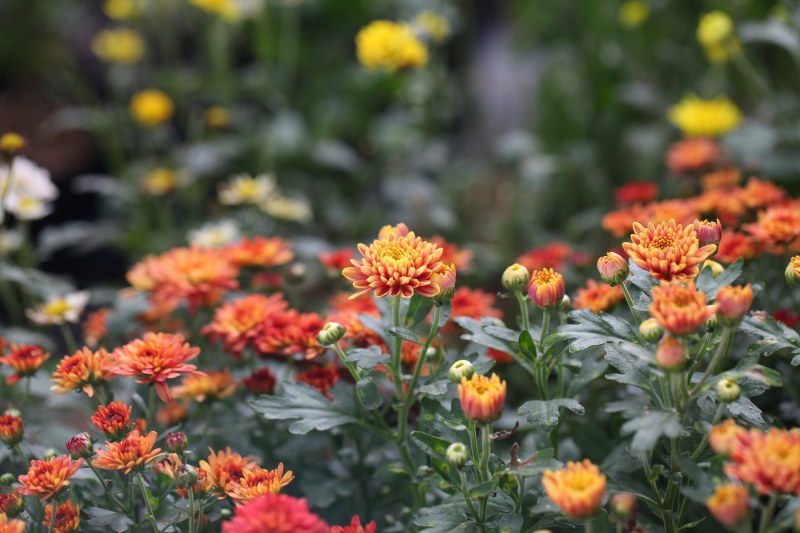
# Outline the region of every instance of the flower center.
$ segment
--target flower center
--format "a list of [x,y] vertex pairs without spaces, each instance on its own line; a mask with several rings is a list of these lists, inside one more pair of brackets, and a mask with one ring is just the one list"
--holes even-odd
[[670,248],[675,246],[675,238],[670,235],[661,235],[654,237],[650,245],[650,248],[661,249]]
[[47,315],[56,316],[62,316],[70,310],[70,304],[63,298],[59,298],[48,303],[45,307],[44,310]]

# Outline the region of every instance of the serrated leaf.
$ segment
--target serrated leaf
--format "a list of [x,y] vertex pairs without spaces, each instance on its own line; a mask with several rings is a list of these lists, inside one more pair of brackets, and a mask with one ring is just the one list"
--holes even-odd
[[556,340],[563,339],[569,341],[569,351],[573,353],[582,351],[592,347],[602,346],[608,343],[621,342],[633,344],[630,339],[638,339],[638,334],[631,324],[613,315],[607,314],[596,314],[586,310],[579,310],[569,313],[570,323],[559,327],[556,333],[548,338]]
[[612,344],[607,344],[605,358],[608,363],[619,371],[619,374],[610,374],[605,377],[610,380],[625,384],[636,386],[643,389],[649,389],[652,375],[647,360],[643,358],[650,353],[640,347],[635,347],[636,349],[632,351],[631,346],[623,346]]
[[557,426],[560,418],[560,408],[565,408],[579,415],[583,415],[585,411],[582,405],[576,400],[568,398],[563,398],[546,401],[538,400],[529,401],[523,404],[518,410],[519,416],[526,416],[529,422],[547,428],[551,428]]
[[376,346],[372,346],[368,348],[356,348],[348,350],[346,354],[348,362],[353,362],[360,368],[364,370],[370,370],[380,364],[385,364],[389,362],[391,358],[390,355],[382,353],[380,347]]
[[631,449],[636,452],[647,452],[654,448],[660,437],[664,436],[671,439],[679,437],[682,430],[678,413],[673,410],[662,410],[660,411],[654,411],[628,421],[622,427],[620,432],[624,435],[628,435],[633,434]]
[[476,499],[481,498],[490,494],[496,490],[499,482],[499,478],[494,478],[490,480],[479,484],[472,487],[468,492],[469,497],[472,499]]
[[359,381],[356,385],[356,394],[360,402],[366,409],[373,410],[381,406],[382,402],[381,396],[376,385],[372,379],[367,378]]
[[744,420],[750,425],[763,428],[767,426],[761,414],[762,412],[750,399],[743,395],[741,395],[738,399],[733,402],[727,404],[726,407],[733,416]]
[[537,451],[536,458],[533,463],[518,468],[508,467],[506,471],[525,477],[537,476],[541,474],[546,470],[552,470],[560,468],[563,464],[556,459],[554,450],[551,448],[541,450]]
[[653,278],[648,271],[639,267],[629,259],[628,264],[630,273],[626,283],[634,304],[634,308],[638,311],[647,311],[651,302],[651,297],[652,287],[659,282]]
[[511,343],[516,343],[519,339],[520,332],[516,330],[502,326],[489,325],[483,327],[483,331],[492,336]]
[[410,300],[407,312],[406,326],[412,328],[423,321],[430,311],[433,305],[433,301],[432,299],[415,294]]
[[795,361],[800,355],[800,336],[797,332],[771,317],[760,315],[756,316],[751,315],[744,318],[739,327],[741,331],[761,339],[749,346],[748,353],[759,355],[768,356],[782,350],[788,350],[790,355],[794,357],[791,364],[796,365]]
[[392,327],[388,329],[388,333],[394,337],[398,337],[406,341],[421,345],[423,342],[419,335],[410,330],[406,328],[398,327]]
[[711,268],[705,268],[701,270],[696,283],[698,290],[705,292],[709,299],[713,299],[721,287],[730,285],[741,276],[743,268],[743,259],[739,258],[737,261],[729,265],[718,277],[714,278]]
[[497,319],[485,318],[478,320],[468,317],[455,317],[455,322],[461,327],[469,332],[460,336],[463,339],[484,346],[507,352],[514,352],[509,343],[491,335],[484,328],[493,326],[497,327]]
[[116,532],[121,533],[129,530],[135,522],[126,514],[110,510],[97,507],[90,507],[82,510],[91,518],[87,521],[91,526],[102,527],[107,527]]
[[290,433],[303,435],[313,430],[322,431],[357,422],[355,406],[352,398],[352,394],[343,387],[334,387],[329,391],[333,399],[329,399],[314,388],[302,383],[286,382],[280,395],[268,396],[262,396],[249,402],[250,406],[257,412],[269,420],[296,420],[289,427]]
[[[414,519],[414,524],[421,527],[421,531],[425,533],[449,533],[452,531],[479,531],[472,521],[467,520],[468,512],[465,502],[452,502],[450,503],[443,503],[434,507],[420,509]],[[470,525],[474,526],[473,530],[459,529]]]
[[410,436],[411,438],[420,449],[428,455],[432,456],[445,457],[447,449],[450,446],[451,442],[435,436],[419,431],[413,431]]

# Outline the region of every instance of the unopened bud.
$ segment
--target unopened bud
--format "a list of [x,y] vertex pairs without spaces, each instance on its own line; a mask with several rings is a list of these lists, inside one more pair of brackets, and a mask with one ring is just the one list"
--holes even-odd
[[645,320],[640,324],[639,329],[640,334],[644,340],[650,343],[655,343],[660,340],[664,333],[664,329],[653,317]]
[[612,495],[609,501],[609,518],[611,523],[623,523],[635,520],[637,512],[637,499],[635,494],[628,492],[622,492]]
[[716,221],[706,220],[695,220],[694,224],[694,228],[699,242],[699,246],[702,247],[712,244],[718,246],[721,240],[722,230],[720,221],[717,219]]
[[706,321],[705,325],[708,330],[714,331],[719,327],[720,323],[717,313],[716,307],[712,305],[709,305],[708,308],[712,313]]
[[565,294],[558,308],[559,311],[563,312],[567,312],[570,310],[571,306],[571,298],[567,295]]
[[681,341],[671,336],[666,336],[661,339],[658,345],[656,353],[656,362],[661,368],[667,371],[677,371],[683,368],[686,361],[686,355],[684,347]]
[[453,363],[448,372],[448,377],[452,383],[461,383],[462,378],[471,379],[475,372],[473,364],[466,360],[460,360]]
[[[26,507],[25,501],[19,491],[21,489],[17,489],[6,493],[0,493],[0,514],[4,514],[7,518],[15,518],[23,512],[25,511]],[[7,483],[2,483],[9,486],[11,482]]]
[[24,426],[23,419],[18,415],[19,411],[10,409],[0,416],[0,441],[6,444],[10,449],[23,440],[24,434]]
[[0,477],[0,485],[7,486],[9,486],[16,481],[16,479],[14,475],[10,473],[3,473]]
[[503,273],[501,279],[503,287],[511,291],[521,291],[526,289],[530,279],[530,273],[523,265],[516,263],[507,268]]
[[228,518],[232,516],[232,512],[231,509],[227,508],[223,508],[221,509],[220,509],[219,513],[222,518]]
[[69,440],[65,444],[66,449],[72,459],[76,460],[80,458],[91,458],[94,454],[93,444],[91,437],[88,433],[84,432],[76,435]]
[[724,267],[719,263],[710,259],[705,261],[703,265],[703,269],[708,269],[712,272],[712,277],[715,279],[724,272]]
[[317,336],[317,339],[320,345],[325,347],[334,345],[341,339],[343,338],[346,332],[346,328],[341,324],[337,322],[327,322]]
[[725,403],[730,403],[735,401],[741,396],[741,389],[734,379],[727,378],[722,378],[717,383],[715,388],[718,398]]
[[186,434],[183,432],[168,432],[165,442],[166,447],[169,452],[181,455],[184,453],[188,445],[188,440]]
[[44,451],[43,455],[43,459],[48,460],[57,456],[58,456],[58,452],[54,449],[50,448]]
[[437,303],[441,303],[452,299],[454,295],[456,282],[456,268],[454,264],[446,265],[442,263],[439,268],[432,273],[431,278],[431,282],[439,287],[439,293],[434,296],[434,301]]
[[614,252],[608,252],[607,254],[599,258],[597,262],[597,268],[601,278],[604,282],[612,286],[619,285],[627,279],[629,272],[629,268],[626,260],[621,255]]
[[197,483],[199,476],[197,469],[190,465],[182,465],[178,471],[175,478],[177,486],[181,488],[187,488],[191,487]]
[[791,258],[791,259],[785,270],[785,279],[788,285],[795,285],[800,284],[800,277],[799,273],[800,269],[800,256],[795,256]]
[[298,285],[303,282],[306,278],[307,270],[304,264],[297,262],[289,266],[286,273],[287,281],[293,284]]
[[469,459],[469,452],[466,446],[463,443],[457,442],[449,445],[446,451],[447,460],[452,464],[456,466],[461,466]]

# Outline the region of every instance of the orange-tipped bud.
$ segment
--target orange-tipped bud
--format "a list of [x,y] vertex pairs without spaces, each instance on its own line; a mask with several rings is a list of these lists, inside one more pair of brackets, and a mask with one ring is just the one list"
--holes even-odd
[[0,439],[10,448],[21,442],[24,436],[24,425],[21,417],[14,413],[8,412],[0,416]]
[[664,328],[659,324],[657,320],[651,318],[643,321],[639,326],[640,334],[645,341],[652,343],[658,342],[662,337],[664,333]]
[[91,458],[94,454],[93,444],[91,437],[88,433],[84,432],[74,436],[65,443],[65,447],[71,458],[75,460],[82,458]]
[[538,307],[545,310],[556,308],[561,304],[565,291],[565,285],[563,276],[551,268],[543,268],[532,272],[530,281],[528,287],[528,295],[533,303]]
[[629,272],[629,268],[626,260],[621,255],[614,252],[610,252],[599,258],[597,262],[597,268],[601,278],[604,282],[612,286],[618,285],[622,283],[627,279]]
[[458,389],[462,410],[468,418],[482,424],[487,424],[497,419],[501,415],[506,396],[507,386],[505,381],[501,381],[496,374],[492,374],[491,378],[476,374],[469,379],[463,377]]
[[455,264],[446,265],[445,263],[443,263],[431,274],[431,280],[434,284],[439,286],[439,293],[433,297],[435,302],[440,303],[452,299],[455,293],[456,277],[456,268]]
[[7,493],[0,493],[0,513],[5,514],[8,518],[13,518],[21,514],[26,508],[26,504],[18,488]]
[[667,371],[676,371],[682,369],[686,361],[686,354],[683,344],[676,338],[669,336],[665,336],[660,340],[656,353],[656,361],[659,367]]
[[726,483],[717,487],[713,495],[709,497],[706,501],[709,510],[714,517],[727,528],[733,529],[742,522],[748,515],[750,511],[748,490],[744,486],[733,483]]
[[183,454],[188,445],[188,440],[186,434],[183,432],[168,432],[165,442],[166,450],[172,453]]
[[800,284],[800,255],[799,255],[791,258],[791,259],[785,270],[785,277],[787,284],[791,285],[795,285]]
[[725,326],[735,326],[739,324],[745,315],[750,309],[753,299],[753,293],[751,285],[747,284],[746,286],[728,286],[720,288],[716,297],[716,302],[718,306],[716,314],[720,323]]
[[722,234],[722,228],[719,219],[715,221],[698,219],[693,223],[696,232],[700,248],[711,244],[718,246],[720,242]]

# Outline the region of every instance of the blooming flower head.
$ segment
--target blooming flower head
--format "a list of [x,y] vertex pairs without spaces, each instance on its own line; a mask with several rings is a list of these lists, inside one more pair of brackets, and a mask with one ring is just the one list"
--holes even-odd
[[117,440],[124,438],[133,428],[133,423],[131,419],[132,407],[127,405],[121,401],[115,401],[110,403],[107,407],[100,405],[95,413],[91,416],[91,421],[108,439]]
[[377,533],[377,525],[375,521],[372,521],[362,526],[359,515],[353,516],[349,525],[343,526],[331,526],[330,533]]
[[312,217],[311,206],[307,199],[290,197],[279,194],[274,194],[270,196],[258,206],[260,210],[269,216],[276,219],[302,223],[306,223],[310,221]]
[[34,374],[43,364],[46,360],[50,358],[50,354],[44,351],[41,347],[32,345],[24,344],[18,345],[12,344],[8,354],[0,358],[0,363],[4,364],[12,368],[16,372],[6,378],[6,383],[11,384],[19,382],[22,378]]
[[386,20],[376,20],[360,30],[356,37],[357,56],[360,63],[369,70],[382,70],[390,72],[424,66],[428,61],[428,50],[424,43],[419,40],[410,26],[404,23],[399,23]]
[[737,425],[733,419],[728,419],[724,422],[713,426],[709,434],[709,444],[716,454],[726,457],[730,455],[732,449],[738,442],[738,436],[746,434],[747,430],[741,426]]
[[10,518],[14,518],[20,514],[25,510],[26,505],[19,488],[6,492],[0,492],[0,515],[5,515]]
[[734,483],[726,483],[716,487],[715,491],[712,496],[707,498],[706,503],[709,510],[714,517],[727,528],[733,529],[745,519],[750,511],[748,490],[744,486]]
[[741,170],[736,167],[724,167],[705,174],[701,177],[701,188],[704,190],[729,190],[738,186],[742,176]]
[[777,253],[784,253],[783,246],[795,240],[800,234],[800,207],[789,205],[778,205],[769,208],[765,211],[759,213],[757,222],[744,225],[744,229],[757,240],[769,246],[779,247]]
[[401,236],[377,239],[369,246],[359,243],[358,248],[363,257],[361,260],[351,259],[352,266],[342,270],[343,276],[353,282],[353,286],[360,290],[350,297],[355,298],[372,291],[377,298],[386,296],[410,298],[416,293],[426,297],[435,297],[441,289],[433,282],[433,274],[440,267],[443,250],[435,244],[423,240],[411,232]]
[[463,377],[458,388],[460,402],[464,414],[470,419],[483,424],[487,424],[497,419],[501,415],[506,396],[507,386],[505,381],[501,381],[494,372],[490,378],[475,373],[470,379]]
[[595,313],[599,313],[611,310],[618,303],[624,299],[624,294],[620,286],[614,286],[598,283],[594,279],[589,279],[585,288],[579,288],[577,294],[573,300],[572,304],[574,309],[588,309]]
[[785,200],[787,195],[785,191],[773,182],[762,180],[756,177],[750,177],[746,185],[741,191],[742,199],[747,206],[752,209],[766,208],[772,205],[777,204]]
[[24,436],[24,426],[23,419],[14,413],[6,412],[0,416],[0,440],[9,447],[12,447],[21,442]]
[[722,135],[737,128],[741,121],[741,114],[737,106],[727,98],[723,96],[707,100],[701,99],[694,95],[688,95],[680,102],[671,107],[668,114],[671,122],[681,130],[685,137],[714,137]]
[[275,387],[277,381],[272,371],[269,368],[265,367],[256,371],[249,377],[242,380],[243,385],[252,393],[258,395],[263,394],[271,394]]
[[32,321],[38,324],[55,324],[76,323],[79,317],[89,300],[89,292],[82,291],[52,298],[43,304],[35,308],[26,311],[27,317]]
[[329,364],[324,366],[314,365],[302,372],[296,375],[296,381],[308,384],[330,399],[329,389],[339,381],[339,371],[335,364]]
[[650,315],[667,331],[673,335],[678,336],[689,335],[695,331],[714,315],[716,309],[715,305],[708,306],[705,293],[696,289],[694,282],[686,284],[678,281],[668,282],[662,281],[660,285],[652,288],[652,302],[649,309]]
[[0,219],[4,211],[8,211],[17,218],[23,220],[32,220],[41,219],[52,211],[52,203],[58,196],[58,190],[51,178],[49,171],[37,165],[25,157],[16,156],[10,164],[0,165],[0,196],[2,200],[0,207]]
[[262,326],[258,336],[255,340],[255,344],[259,352],[263,354],[290,357],[298,355],[311,360],[325,350],[319,343],[316,336],[323,327],[325,323],[321,316],[315,313],[300,313],[293,309],[290,310],[274,314]]
[[751,237],[747,234],[735,231],[730,231],[724,230],[715,256],[715,260],[725,263],[732,263],[741,258],[747,261],[753,259],[759,255],[760,251],[760,245]]
[[425,10],[414,16],[413,25],[421,30],[421,32],[427,35],[433,40],[437,42],[441,42],[447,37],[450,32],[450,28],[448,20],[444,17],[430,10]]
[[378,318],[380,314],[372,298],[359,298],[354,300],[350,299],[346,293],[338,293],[330,299],[327,317],[331,321],[339,323],[346,328],[347,333],[343,341],[349,345],[363,348],[376,345],[383,345],[383,340],[379,335],[365,326],[361,319],[361,314]]
[[90,399],[94,394],[93,386],[103,381],[106,377],[106,367],[110,362],[110,355],[103,347],[94,352],[90,348],[85,347],[73,354],[63,357],[50,379],[56,384],[50,388],[57,394],[65,394],[72,391],[85,392]]
[[780,493],[796,495],[800,494],[800,429],[785,430],[771,427],[767,432],[754,429],[737,436],[738,440],[731,448],[730,463],[726,465],[725,471],[730,477],[753,485],[760,494]]
[[0,532],[5,533],[24,533],[26,526],[26,522],[18,519],[12,518],[3,513],[0,513]]
[[254,177],[244,174],[240,174],[233,177],[218,188],[218,197],[221,204],[228,205],[239,205],[248,204],[257,205],[263,202],[269,197],[277,192],[276,181],[274,176],[270,174],[265,174]]
[[83,463],[83,459],[73,460],[67,454],[53,457],[47,460],[32,460],[27,474],[18,477],[21,484],[20,493],[25,495],[38,497],[44,500],[48,500],[61,490],[70,484],[69,479],[79,470]]
[[187,235],[190,245],[197,246],[203,248],[224,248],[240,238],[240,228],[236,221],[229,219],[224,219],[219,221],[206,223],[196,229],[190,230]]
[[196,366],[185,363],[199,356],[200,350],[184,342],[184,337],[179,334],[155,333],[146,333],[143,339],[137,339],[115,350],[111,355],[112,363],[108,368],[110,375],[115,376],[135,377],[138,383],[153,383],[160,398],[165,402],[169,402],[172,398],[167,380],[179,377],[182,374],[197,374]]
[[[71,533],[77,531],[80,525],[80,507],[76,505],[70,500],[66,500],[65,502],[57,506],[56,510],[55,521],[53,529],[53,533]],[[41,523],[48,528],[51,522],[53,505],[49,503],[44,510],[44,519]]]
[[251,239],[245,238],[238,242],[229,246],[226,250],[226,252],[232,262],[241,267],[258,267],[267,268],[286,264],[294,258],[290,243],[278,237],[269,238],[259,237]]
[[721,324],[730,326],[734,326],[738,324],[749,310],[752,304],[753,298],[752,286],[748,284],[744,286],[727,286],[720,288],[716,296],[716,302],[718,306],[717,312],[717,316]]
[[680,174],[684,174],[698,171],[710,166],[719,158],[720,152],[719,146],[714,140],[707,137],[693,137],[678,141],[671,145],[666,156],[666,162],[667,166],[673,173]]
[[174,111],[174,105],[172,99],[165,93],[156,89],[148,89],[136,93],[130,101],[130,112],[136,122],[145,127],[153,127],[168,121],[172,118]]
[[310,511],[306,500],[280,494],[270,494],[262,496],[235,508],[233,518],[229,521],[222,524],[222,533],[292,533],[296,532],[313,533],[329,533],[329,526],[318,516]]
[[614,197],[618,204],[625,205],[650,202],[656,199],[659,193],[659,188],[658,183],[646,181],[627,183],[626,185],[614,189]]
[[292,471],[288,471],[284,472],[284,467],[281,462],[276,469],[272,470],[265,469],[258,466],[244,470],[242,477],[239,481],[232,486],[230,494],[234,501],[240,504],[251,500],[266,494],[276,494],[280,492],[282,488],[289,484],[294,478]]
[[570,461],[564,468],[556,471],[547,471],[543,474],[542,483],[549,498],[569,517],[575,519],[587,518],[594,514],[601,504],[606,488],[606,476],[600,472],[599,468],[588,460],[588,458],[579,463]]
[[107,333],[107,320],[112,311],[108,308],[102,308],[88,314],[82,325],[83,336],[87,346],[94,348]]
[[647,210],[644,206],[638,204],[606,213],[601,220],[601,224],[604,230],[616,238],[620,238],[629,234],[632,224],[639,220],[645,219],[649,216]]
[[207,474],[209,482],[221,499],[227,497],[228,493],[232,491],[234,485],[238,483],[244,475],[244,470],[252,470],[258,466],[256,462],[237,453],[233,452],[228,448],[224,451],[215,451],[209,448],[210,454],[207,461],[203,460],[199,461],[199,465]]
[[693,279],[699,272],[698,265],[714,253],[716,246],[711,244],[701,247],[693,225],[688,225],[684,227],[672,220],[668,222],[661,222],[657,226],[652,223],[645,227],[637,222],[633,224],[634,232],[631,236],[631,242],[623,243],[623,248],[636,265],[648,271],[656,279],[669,281],[675,279]]
[[562,275],[551,268],[545,268],[532,271],[528,288],[528,295],[533,303],[542,309],[551,309],[560,305],[565,293],[565,288],[564,279]]
[[132,65],[140,61],[144,51],[144,42],[140,34],[136,31],[125,28],[113,28],[103,30],[96,34],[92,41],[91,46],[93,53],[100,59],[107,62]]
[[161,455],[161,448],[153,448],[158,434],[153,430],[143,437],[138,430],[134,430],[119,442],[107,442],[104,449],[98,450],[97,457],[92,463],[95,467],[106,470],[123,470],[126,475],[135,470],[139,470]]
[[214,341],[222,340],[225,350],[231,352],[235,357],[239,357],[248,344],[252,344],[261,334],[264,324],[268,322],[273,315],[283,312],[288,308],[288,304],[280,293],[269,296],[258,294],[251,294],[239,299],[227,302],[215,310],[212,322],[201,329],[201,333],[208,336]]
[[702,16],[697,29],[697,38],[701,45],[707,47],[721,44],[725,41],[730,38],[733,32],[733,21],[727,14],[720,11],[713,11]]
[[338,249],[327,253],[321,253],[319,259],[329,273],[338,276],[343,269],[347,268],[350,264],[350,260],[354,257],[354,252],[350,247]]
[[547,245],[538,247],[531,250],[518,257],[515,261],[530,271],[538,270],[546,268],[550,268],[558,270],[562,269],[573,255],[575,251],[570,246],[562,242],[554,242]]
[[461,287],[455,291],[452,301],[452,317],[467,317],[475,319],[479,319],[482,317],[502,318],[502,311],[496,308],[497,300],[494,294],[478,289],[473,289],[466,287]]
[[147,195],[157,197],[163,196],[175,190],[182,182],[181,175],[173,169],[165,167],[158,167],[151,170],[142,176],[139,185],[142,191]]
[[210,372],[203,374],[191,374],[185,377],[180,385],[173,390],[175,397],[200,402],[218,400],[231,396],[236,390],[238,383],[233,377],[228,370],[222,371]]

